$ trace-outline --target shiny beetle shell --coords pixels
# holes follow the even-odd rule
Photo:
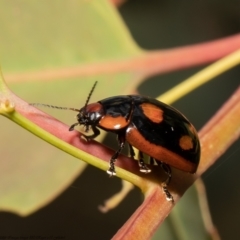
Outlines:
[[[116,96],[104,99],[95,103],[90,104],[80,110],[79,114],[77,116],[79,124],[84,124],[87,128],[92,127],[94,134],[91,136],[86,136],[87,139],[95,138],[99,133],[98,128],[118,134],[118,139],[123,142],[127,141],[131,145],[158,161],[161,161],[183,171],[192,173],[196,172],[200,157],[200,145],[197,133],[192,124],[178,111],[172,107],[154,99],[135,95],[127,95],[125,96]]]

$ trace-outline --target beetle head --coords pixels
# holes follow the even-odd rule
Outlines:
[[[87,105],[80,109],[79,113],[77,116],[77,120],[79,125],[89,126],[92,125],[96,125],[99,120],[103,115],[103,111],[102,106],[100,103],[93,103],[88,105]]]
[[[89,129],[89,126],[94,125],[95,125],[102,115],[102,108],[101,104],[98,103],[88,104],[91,96],[96,86],[97,82],[96,80],[89,94],[85,104],[83,108],[80,109],[78,114],[77,116],[77,120],[78,122],[73,124],[69,129],[69,131],[75,130],[74,129],[74,127],[78,125],[83,125],[86,127],[86,131],[90,130]]]

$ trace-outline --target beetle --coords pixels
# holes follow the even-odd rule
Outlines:
[[[185,172],[196,173],[200,158],[200,142],[196,131],[194,127],[186,117],[174,108],[164,103],[152,98],[136,95],[123,95],[110,97],[94,103],[88,103],[97,83],[96,81],[90,92],[85,105],[80,109],[59,107],[43,104],[40,105],[56,108],[73,110],[78,112],[77,117],[77,122],[70,126],[69,131],[72,131],[78,125],[83,125],[85,128],[85,133],[92,129],[92,134],[88,135],[82,134],[87,142],[97,137],[100,133],[100,129],[117,134],[118,144],[118,148],[110,160],[107,172],[110,176],[116,175],[115,166],[115,162],[127,142],[129,146],[131,158],[134,158],[134,153],[133,146],[140,151],[138,156],[140,171],[146,173],[151,171],[144,162],[143,153],[147,154],[150,158],[151,163],[155,162],[161,166],[167,175],[167,179],[163,182],[162,187],[166,195],[166,200],[173,201],[173,198],[167,188],[172,176],[170,166],[181,170]]]

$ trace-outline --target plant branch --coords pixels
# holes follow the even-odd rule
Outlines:
[[[200,86],[204,84],[209,81],[214,80],[215,77],[223,73],[240,64],[240,50],[237,50],[207,67],[193,75],[179,84],[167,91],[158,98],[158,100],[162,101],[168,104],[171,104]]]
[[[240,34],[239,34],[218,40],[197,44],[190,46],[179,47],[166,50],[146,51],[139,52],[139,55],[130,58],[114,60],[114,59],[96,62],[89,64],[81,64],[78,66],[34,71],[30,71],[21,73],[5,73],[5,79],[9,82],[41,81],[55,80],[85,76],[93,76],[103,74],[114,74],[120,72],[131,72],[135,71],[142,80],[144,77],[169,72],[175,70],[189,68],[197,65],[206,64],[222,57],[240,48]]]

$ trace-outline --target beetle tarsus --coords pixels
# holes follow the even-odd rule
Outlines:
[[[117,175],[116,174],[114,163],[115,161],[111,159],[110,164],[110,166],[108,170],[107,171],[107,175],[108,173],[110,177]]]
[[[148,168],[145,163],[139,160],[140,173],[141,172],[146,173],[150,173],[151,171],[152,170]]]
[[[148,168],[144,162],[143,157],[143,153],[141,152],[139,152],[139,159],[138,163],[140,168],[140,172],[146,173],[150,173],[151,171],[152,170]]]
[[[166,183],[163,183],[162,186],[163,192],[164,192],[166,196],[166,200],[168,201],[172,201],[170,202],[174,203],[174,201],[173,197],[169,191],[168,191]]]
[[[74,123],[74,124],[70,126],[69,131],[73,131],[76,126],[80,124],[78,123]]]

